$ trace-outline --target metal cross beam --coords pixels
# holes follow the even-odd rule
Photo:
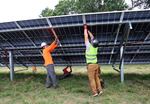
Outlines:
[[[119,47],[120,49],[123,45],[126,46],[128,37],[129,34],[131,29],[132,29],[130,25],[130,23],[129,23],[125,25],[124,30],[122,37],[122,41],[121,39]],[[116,70],[115,65],[115,63],[117,59],[118,55],[120,51],[119,49],[116,55],[115,53],[114,59],[112,64],[114,65],[112,65],[115,70]],[[125,47],[124,46],[124,48],[125,48]]]
[[[117,41],[119,34],[121,28],[124,15],[124,13],[123,11],[120,17],[120,23],[117,30],[117,33],[115,38],[114,45],[118,42]],[[110,58],[109,63],[110,65],[112,58],[112,54],[113,56],[114,50],[116,48],[112,47],[114,48],[112,49]]]
[[[13,44],[11,43],[1,35],[0,36],[1,38],[8,43],[11,47],[15,48]],[[6,66],[9,70],[11,68],[6,64]],[[2,48],[0,49],[3,51],[8,51]],[[23,55],[20,51],[19,53],[23,56]],[[6,52],[6,54],[7,54],[7,53]],[[5,63],[6,63],[6,62],[5,61]]]
[[[19,64],[23,65],[24,67],[28,68],[28,66],[21,61],[21,60],[16,57],[15,56],[15,60],[19,62]],[[24,57],[25,57],[25,56],[24,55]]]
[[[55,54],[55,53],[51,55],[54,56],[83,56],[86,54],[82,52],[78,52],[80,53],[71,53],[61,54],[63,53]],[[31,57],[29,58],[36,57],[41,57],[41,55],[39,54],[32,55],[34,54],[29,54],[27,55],[22,56],[20,55],[16,55],[14,56],[22,58],[29,57],[27,58]],[[108,52],[101,52],[103,53],[98,53],[98,55],[109,55],[112,53]],[[129,54],[127,55],[134,54],[137,52],[135,51],[131,52],[126,52],[123,54]],[[136,54],[145,54],[150,53],[150,51],[147,51],[143,52],[139,52]],[[113,53],[114,55],[118,53],[116,52]],[[21,60],[16,60],[19,61],[20,61],[20,65],[21,64]],[[21,65],[25,66],[27,65],[23,65],[23,64]],[[4,58],[6,57],[1,57]],[[29,59],[29,61],[30,61],[30,60]],[[23,63],[23,62],[22,61],[22,63]],[[32,63],[33,63],[33,62],[32,61]]]
[[[26,33],[26,32],[22,30],[23,33],[33,45],[34,46],[36,47],[35,43],[34,43]],[[21,27],[17,22],[18,21],[13,22],[16,24],[19,29],[23,29]]]
[[[8,43],[11,47],[15,48],[15,46],[6,39],[1,35],[0,36],[1,38]],[[23,56],[23,55],[20,51],[19,53]],[[2,48],[2,50],[3,50],[3,49]]]
[[[83,24],[86,24],[86,19],[85,15],[82,15]]]
[[[11,50],[16,50],[14,51],[19,50],[37,50],[38,48],[38,50],[42,48],[40,47],[15,47],[13,48],[6,48],[4,49],[8,51]],[[146,43],[140,42],[127,42],[126,45],[128,46],[132,46],[132,47],[141,45],[142,43],[143,45],[144,46],[148,46],[149,47],[150,46],[150,42]],[[73,44],[71,45],[64,45],[60,47],[63,47],[64,49],[67,48],[83,48],[86,46],[83,44]],[[117,43],[115,44],[99,44],[99,47],[112,47],[113,46],[117,47],[121,44]],[[0,51],[2,51],[4,50],[0,48]],[[59,46],[58,49],[60,48]]]
[[[4,41],[5,41],[12,47],[13,47],[15,46],[11,43],[1,35],[0,36]]]
[[[50,28],[52,28],[52,25],[49,19],[47,17],[46,20]]]
[[[5,40],[11,47],[15,48],[16,47],[1,35],[0,36],[2,39]],[[3,49],[1,48],[2,51],[5,51],[6,50],[7,51],[7,49]],[[19,60],[18,61],[19,63],[22,63],[23,66],[27,66],[23,64],[22,62],[19,62]],[[21,56],[25,56],[19,51],[20,54],[21,54]],[[8,67],[8,69],[11,69],[7,64],[6,65]],[[11,52],[12,52],[12,49]],[[12,59],[14,59],[12,58]],[[11,62],[9,61],[9,62]],[[9,56],[10,57],[10,56]],[[12,63],[13,64],[13,63]],[[14,65],[13,66],[14,66]]]
[[[26,32],[22,30],[23,33],[33,45],[34,47],[38,47],[36,45],[31,39]],[[17,22],[18,21],[13,22],[16,24],[19,29],[23,29],[22,28]],[[41,55],[43,54],[41,53],[43,52],[39,51]]]

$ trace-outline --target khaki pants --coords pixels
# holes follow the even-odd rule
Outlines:
[[[89,64],[87,67],[87,69],[89,81],[90,86],[93,94],[95,94],[102,90],[101,84],[100,81],[100,77],[99,79],[100,75],[100,66],[97,64]]]

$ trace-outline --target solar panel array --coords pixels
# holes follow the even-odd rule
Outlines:
[[[78,65],[85,64],[85,47],[84,43],[83,24],[83,16],[85,16],[86,23],[88,24],[88,28],[100,42],[99,46],[98,55],[98,62],[102,64],[109,64],[113,63],[116,54],[118,54],[119,48],[119,44],[121,43],[123,36],[127,30],[126,26],[131,25],[133,29],[130,32],[128,38],[127,43],[131,43],[130,45],[127,44],[125,52],[125,63],[150,63],[150,10],[143,10],[139,11],[122,11],[99,13],[94,13],[74,15],[60,16],[49,17],[36,19],[17,21],[10,22],[0,23],[0,47],[1,53],[0,64],[5,65],[8,61],[8,50],[13,48],[14,60],[15,64],[24,65],[23,66],[36,64],[37,65],[43,65],[43,60],[41,50],[39,47],[42,42],[51,43],[54,39],[54,37],[50,30],[51,27],[53,27],[62,45],[62,46],[57,48],[52,54],[55,64],[60,65],[67,65],[65,64]],[[116,60],[116,62],[119,62],[119,56]],[[132,43],[139,43],[137,45]]]

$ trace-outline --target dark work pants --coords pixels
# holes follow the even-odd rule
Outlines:
[[[47,72],[46,84],[48,84],[54,86],[54,87],[57,86],[57,80],[54,68],[54,64],[50,64],[46,66]]]

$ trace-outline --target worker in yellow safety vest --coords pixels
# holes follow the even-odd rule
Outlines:
[[[87,29],[87,25],[84,25],[84,37],[86,48],[85,54],[87,67],[88,76],[91,89],[94,97],[102,94],[102,92],[103,94],[101,85],[100,80],[100,65],[99,67],[97,58],[98,48],[98,40],[96,39],[94,39],[94,37],[92,33]],[[89,42],[89,35],[90,37],[91,40]]]

